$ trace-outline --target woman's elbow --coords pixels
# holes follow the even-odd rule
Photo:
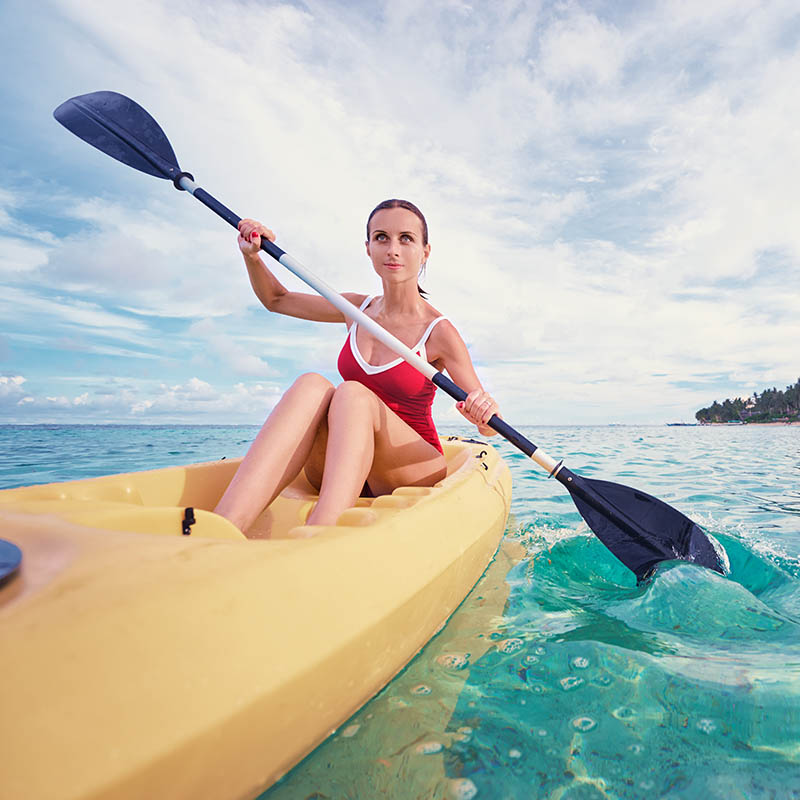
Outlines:
[[[266,309],[271,312],[276,313],[281,313],[281,305],[282,295],[271,295],[273,296],[261,297],[259,298]]]

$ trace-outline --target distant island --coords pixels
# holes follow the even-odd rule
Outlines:
[[[785,423],[800,422],[800,378],[796,384],[787,386],[783,391],[776,388],[766,389],[760,394],[754,393],[752,397],[727,399],[720,403],[716,401],[709,407],[697,410],[695,417],[700,424],[723,423]]]

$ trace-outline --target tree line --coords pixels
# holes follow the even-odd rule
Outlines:
[[[743,422],[751,423],[777,421],[800,421],[800,379],[793,385],[787,386],[785,390],[765,389],[761,394],[755,393],[750,397],[745,399],[741,398],[727,399],[720,403],[716,399],[711,406],[697,411],[695,417],[700,423]]]

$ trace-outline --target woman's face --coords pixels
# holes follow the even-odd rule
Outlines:
[[[430,244],[423,244],[422,223],[414,213],[404,208],[390,208],[377,211],[369,224],[369,238],[366,244],[367,253],[371,259],[376,273],[382,278],[398,283],[413,279],[415,286],[422,265],[428,258],[430,251]]]

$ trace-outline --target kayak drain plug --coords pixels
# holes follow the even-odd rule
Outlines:
[[[196,521],[193,507],[187,507],[182,522],[182,531],[183,535],[191,535],[191,527]]]

